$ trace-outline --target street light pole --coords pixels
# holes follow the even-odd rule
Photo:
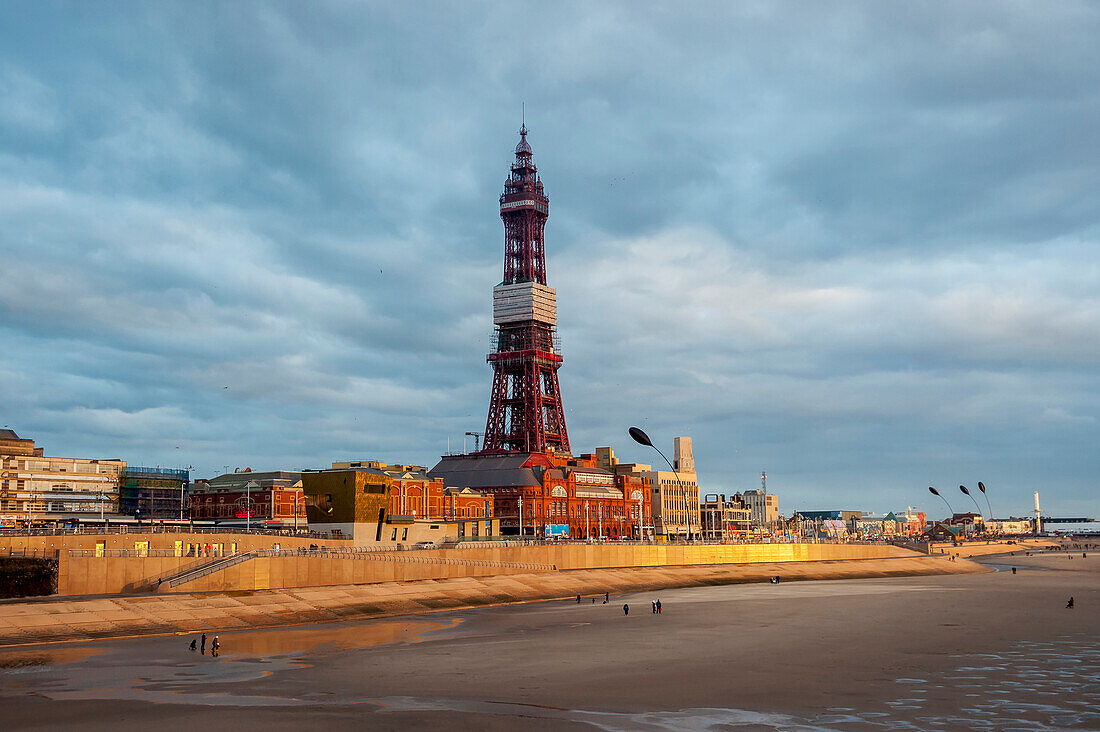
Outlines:
[[[687,531],[686,539],[690,539],[691,531],[691,513],[686,489],[682,480],[677,470],[664,454],[654,445],[647,434],[639,428],[635,427],[630,427],[628,431],[632,439],[638,443],[653,448],[667,463],[674,474],[683,496],[685,513],[685,520]]]
[[[945,497],[940,494],[934,487],[930,486],[928,489],[930,493],[939,497],[940,497],[947,506],[953,517],[954,513],[953,509],[950,504]]]

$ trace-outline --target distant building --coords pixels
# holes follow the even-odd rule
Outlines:
[[[1016,536],[1029,534],[1033,532],[1034,528],[1034,523],[1033,519],[1014,519],[1016,520],[993,521],[987,521],[985,525],[987,532],[991,534]]]
[[[739,497],[750,511],[752,521],[755,527],[770,530],[779,519],[778,495],[766,493],[762,490],[747,490]]]
[[[812,531],[824,538],[844,538],[851,532],[855,532],[862,518],[862,512],[850,510],[822,510],[817,511],[797,511],[793,518],[801,520],[801,533],[805,536],[808,532],[807,527],[812,527]]]
[[[855,532],[862,539],[889,539],[899,535],[899,528],[894,514],[880,514],[864,513],[856,523]]]
[[[943,521],[942,524],[952,527],[961,529],[964,536],[970,536],[984,532],[984,518],[979,514],[971,512],[965,513],[956,513],[950,518]]]
[[[278,471],[256,472],[247,470],[222,475],[211,479],[195,481],[189,493],[190,518],[197,520],[213,520],[223,523],[248,525],[261,523],[281,528],[304,528],[306,523],[305,502],[302,491],[301,473],[296,471]]]
[[[137,517],[141,519],[186,519],[186,491],[189,485],[190,474],[188,470],[127,466],[120,477],[120,487],[119,510],[121,514]]]
[[[904,511],[896,511],[887,515],[893,517],[896,527],[896,531],[899,536],[910,537],[919,537],[925,530],[927,523],[927,518],[926,513],[908,505]]]
[[[926,516],[924,512],[917,510],[912,507],[908,507],[903,511],[890,512],[885,514],[863,513],[860,518],[850,523],[850,529],[862,539],[878,539],[911,538],[919,537],[925,532],[926,524]]]
[[[949,526],[943,523],[936,522],[921,535],[921,540],[942,542],[947,541],[957,541],[964,537],[962,526]]]
[[[701,536],[704,541],[717,542],[726,542],[738,539],[751,533],[752,529],[751,512],[737,495],[731,496],[728,500],[724,494],[707,494],[700,506],[701,516]]]
[[[443,480],[431,477],[420,466],[390,465],[379,461],[335,462],[332,469],[302,473],[302,481],[310,529],[353,539],[357,545],[456,541],[497,538],[500,534],[500,520],[494,516],[492,499],[467,487],[447,487]]]
[[[60,520],[70,518],[118,515],[119,478],[126,464],[120,459],[94,459],[46,457],[42,448],[36,447],[33,440],[20,438],[11,429],[1,429],[0,434],[0,523],[7,524]]]

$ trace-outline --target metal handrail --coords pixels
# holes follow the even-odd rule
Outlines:
[[[160,580],[158,583],[165,582],[173,588],[235,565],[251,560],[254,556],[254,552],[246,552],[216,559]]]

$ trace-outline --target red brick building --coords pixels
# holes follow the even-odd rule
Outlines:
[[[226,474],[209,480],[198,480],[193,482],[188,492],[190,517],[195,520],[214,520],[227,523],[277,523],[284,527],[306,528],[306,511],[300,473],[288,471],[253,472],[247,471]]]
[[[622,475],[597,467],[595,455],[565,458],[541,453],[504,453],[496,455],[470,455],[446,456],[429,473],[450,486],[469,487],[492,496],[494,515],[500,518],[502,534],[532,537],[554,536],[575,539],[610,539],[638,537],[639,511],[645,524],[651,522],[647,480],[641,477]]]

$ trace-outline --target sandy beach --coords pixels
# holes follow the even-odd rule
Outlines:
[[[1060,554],[1026,557],[1022,553],[981,559],[1001,571],[978,574],[726,585],[613,596],[608,604],[562,600],[285,629],[238,631],[220,634],[224,652],[218,659],[186,651],[189,635],[14,649],[0,653],[0,685],[8,728],[43,728],[74,723],[92,729],[223,727],[290,729],[313,727],[397,729],[974,729],[1100,729],[1100,557]],[[661,598],[662,614],[651,613],[651,601]]]

